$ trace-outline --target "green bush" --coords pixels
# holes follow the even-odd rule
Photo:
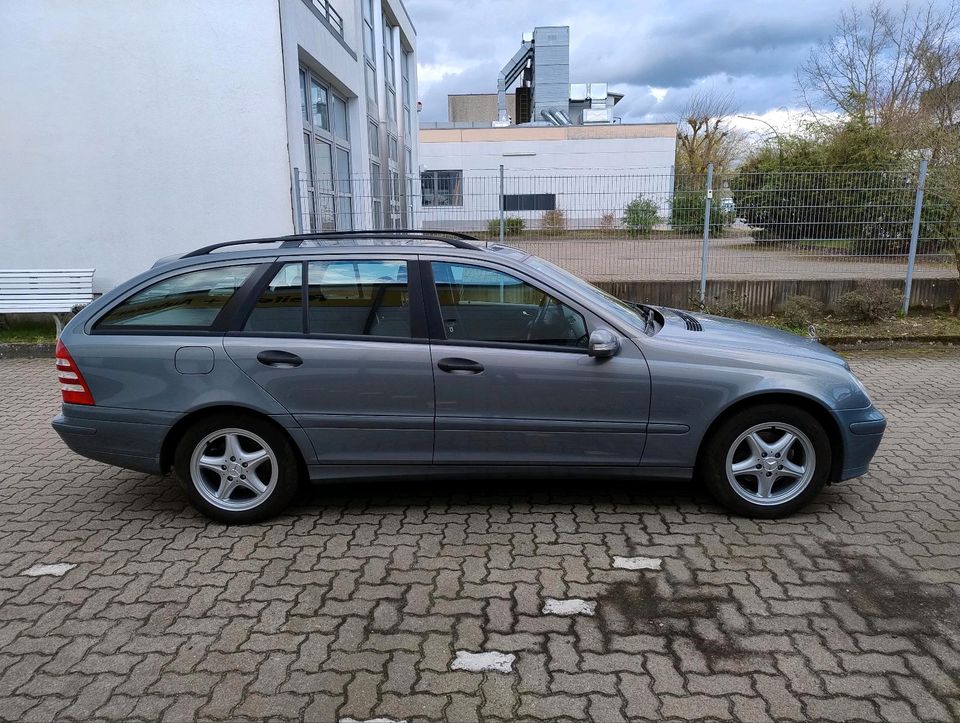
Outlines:
[[[845,293],[837,299],[835,306],[838,315],[845,320],[852,321],[875,321],[889,319],[893,317],[901,306],[902,296],[896,289],[877,281],[872,281],[860,285],[857,289]]]
[[[657,205],[651,200],[640,197],[630,202],[625,208],[622,222],[631,233],[649,233],[660,220]]]
[[[519,217],[509,216],[505,218],[504,229],[506,235],[520,235],[524,231],[525,223],[523,219]],[[500,221],[498,217],[488,222],[488,233],[492,236],[499,236]]]
[[[824,316],[824,304],[818,300],[804,295],[798,295],[787,298],[783,305],[782,312],[783,321],[790,327],[806,327],[819,321]]]
[[[706,299],[702,304],[697,296],[690,298],[690,307],[707,314],[735,319],[743,319],[748,317],[749,306],[747,296],[722,297],[718,296]]]
[[[671,224],[676,232],[702,235],[704,222],[706,196],[704,190],[681,190],[677,189],[671,201]],[[724,226],[725,215],[719,203],[715,200],[711,202],[710,221],[710,233],[713,238],[719,236]]]

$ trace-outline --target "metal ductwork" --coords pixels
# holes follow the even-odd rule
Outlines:
[[[533,41],[524,40],[520,48],[510,61],[503,67],[498,76],[497,90],[498,94],[498,122],[505,124],[510,122],[507,112],[506,97],[507,90],[527,67],[533,56]]]
[[[518,118],[513,120],[517,123],[525,123],[542,118],[555,125],[573,125],[568,116],[569,104],[569,27],[536,27],[532,34],[525,34],[520,48],[499,73],[497,85],[498,101],[498,125],[507,125],[510,121],[507,112],[506,96],[508,90],[517,79],[523,75],[525,87],[529,83],[532,106],[529,116],[518,113]],[[544,112],[558,112],[564,114],[556,119]]]

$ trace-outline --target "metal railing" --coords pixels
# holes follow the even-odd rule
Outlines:
[[[770,171],[761,173],[679,174],[670,169],[634,174],[615,174],[562,169],[551,173],[500,169],[478,172],[425,172],[423,176],[354,176],[348,179],[309,179],[295,171],[298,230],[421,228],[470,232],[485,241],[501,241],[537,254],[593,281],[699,281],[702,301],[707,280],[768,279],[903,279],[908,298],[913,277],[956,277],[950,245],[935,222],[938,198],[923,193],[926,159],[913,168],[819,172]]]

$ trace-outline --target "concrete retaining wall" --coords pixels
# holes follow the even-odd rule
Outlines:
[[[827,280],[729,280],[707,281],[706,292],[708,304],[723,305],[742,300],[747,313],[753,315],[765,315],[778,312],[787,298],[797,295],[810,296],[830,306],[845,292],[856,289],[865,280],[849,279],[831,279]],[[620,298],[642,301],[670,307],[689,308],[698,296],[699,281],[602,281],[595,285]],[[915,278],[912,286],[911,307],[942,308],[947,306],[956,292],[957,281],[953,279],[931,279]],[[897,280],[880,281],[902,292],[904,282]]]

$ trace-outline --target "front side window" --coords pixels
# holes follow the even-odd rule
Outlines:
[[[172,328],[190,330],[206,330],[211,328],[218,314],[254,269],[254,265],[230,266],[192,271],[162,280],[134,294],[115,307],[98,322],[97,328],[112,329],[147,327],[152,328]]]
[[[585,319],[581,314],[542,290],[510,274],[484,267],[444,262],[432,262],[432,266],[445,334],[447,340],[514,343],[574,348],[587,348],[588,334]]]
[[[421,176],[422,196],[422,206],[463,206],[462,181],[462,170],[432,170],[422,172]]]

